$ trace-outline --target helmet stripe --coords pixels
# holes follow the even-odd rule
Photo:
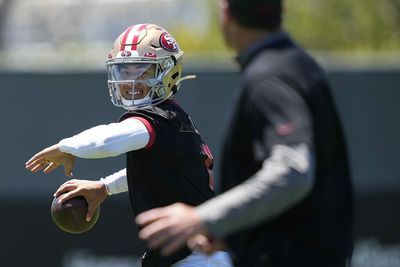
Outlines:
[[[137,48],[137,42],[142,31],[146,28],[148,24],[142,24],[135,32],[133,37],[131,50],[135,50],[136,52]]]
[[[124,51],[125,50],[125,46],[127,38],[130,32],[134,26],[130,26],[125,32],[125,33],[121,42],[120,51]]]
[[[148,24],[138,24],[130,27],[126,30],[122,40],[121,43],[120,51],[129,51],[136,50],[137,48],[137,44],[136,44],[142,31]]]

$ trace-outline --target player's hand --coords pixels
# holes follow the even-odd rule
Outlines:
[[[57,144],[52,146],[51,146],[44,149],[35,155],[25,163],[26,169],[30,170],[33,174],[43,169],[43,173],[49,173],[51,172],[61,165],[64,166],[64,171],[66,176],[70,177],[74,176],[72,172],[75,160],[75,156],[60,151]]]
[[[148,247],[154,249],[160,249],[161,255],[168,256],[183,246],[187,244],[189,240],[199,234],[206,234],[203,224],[194,207],[179,203],[178,203],[172,205],[147,211],[140,214],[136,217],[136,223],[143,228],[139,233],[139,238],[146,241]]]
[[[98,181],[84,180],[73,179],[68,181],[61,185],[55,193],[54,196],[55,197],[61,196],[59,198],[60,204],[67,200],[79,196],[85,197],[88,203],[88,211],[86,215],[86,221],[90,221],[97,207],[106,199],[108,195],[105,186],[102,182]]]

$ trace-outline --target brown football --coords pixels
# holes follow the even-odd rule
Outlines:
[[[62,204],[58,203],[58,197],[53,199],[51,207],[51,215],[53,220],[57,226],[66,232],[74,234],[78,234],[83,233],[91,229],[96,223],[98,219],[100,211],[100,206],[96,209],[94,214],[90,222],[87,222],[85,219],[88,208],[88,204],[86,200],[83,196],[79,196],[65,201]]]

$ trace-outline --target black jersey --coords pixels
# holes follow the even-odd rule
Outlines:
[[[127,152],[127,175],[131,204],[136,215],[147,210],[180,202],[190,205],[197,205],[214,196],[211,183],[212,156],[207,146],[202,140],[196,128],[190,118],[174,100],[167,100],[156,106],[150,106],[125,113],[120,120],[126,119],[130,117],[136,117],[144,119],[151,124],[152,132],[149,144],[145,149]],[[190,251],[186,248],[169,257],[162,258],[156,251],[147,251],[143,260],[143,266],[168,266],[189,255]]]
[[[342,262],[352,253],[352,189],[346,149],[343,133],[325,74],[311,58],[294,44],[286,34],[278,33],[266,39],[246,54],[242,54],[239,60],[243,68],[241,79],[241,87],[237,94],[225,135],[222,156],[221,190],[225,191],[245,181],[261,168],[264,160],[268,158],[273,147],[280,144],[290,146],[305,144],[315,152],[316,161],[315,182],[311,191],[303,200],[281,214],[254,227],[234,234],[227,239],[227,243],[236,254],[236,266],[342,266],[335,263]]]

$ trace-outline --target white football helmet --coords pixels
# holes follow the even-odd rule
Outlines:
[[[162,27],[152,24],[138,24],[129,27],[117,38],[109,55],[106,63],[108,75],[108,86],[112,103],[117,106],[130,110],[139,107],[150,105],[155,105],[169,98],[179,90],[181,80],[195,77],[189,76],[182,78],[182,56],[183,54],[174,38]]]

